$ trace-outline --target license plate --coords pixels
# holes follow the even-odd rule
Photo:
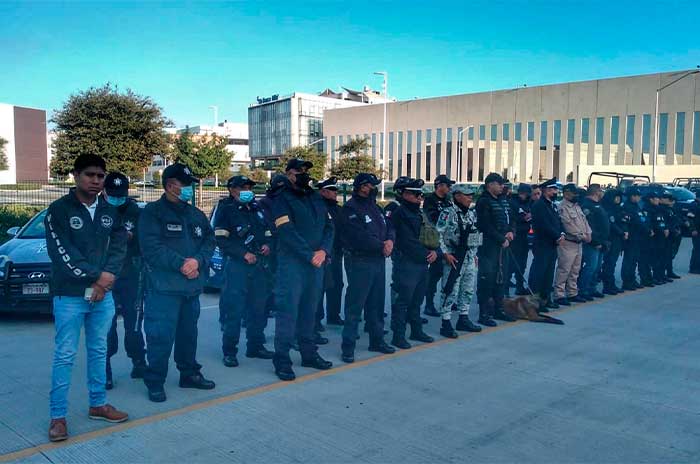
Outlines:
[[[32,283],[30,284],[23,284],[23,290],[22,288],[23,295],[49,295],[49,283]]]

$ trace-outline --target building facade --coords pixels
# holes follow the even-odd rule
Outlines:
[[[651,175],[653,154],[656,146],[656,90],[681,78],[659,92],[658,147],[654,172],[656,181],[670,181],[675,177],[700,176],[700,74],[693,70],[533,87],[388,103],[386,149],[382,146],[384,104],[328,110],[324,115],[326,149],[332,164],[337,157],[337,148],[351,138],[367,138],[371,147],[368,152],[386,172],[390,181],[403,174],[430,181],[443,172],[461,182],[481,182],[490,171],[498,172],[515,182],[534,182],[556,176],[562,181],[585,182],[591,171],[612,171]]]
[[[25,181],[48,181],[49,172],[48,168],[46,112],[42,110],[23,107],[0,103],[0,137],[7,141],[4,148],[8,169],[0,171],[0,184],[13,184]]]
[[[365,87],[361,92],[347,89],[337,93],[327,89],[318,95],[298,92],[285,96],[274,95],[266,98],[258,98],[256,103],[250,105],[248,111],[248,122],[250,134],[250,156],[252,160],[266,160],[277,159],[288,149],[295,146],[303,146],[315,144],[319,151],[325,151],[323,136],[323,119],[325,110],[360,106],[364,106],[385,100],[376,92]]]

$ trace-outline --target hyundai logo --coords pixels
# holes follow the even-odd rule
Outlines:
[[[29,279],[42,279],[46,277],[46,275],[42,272],[33,272],[28,275]]]

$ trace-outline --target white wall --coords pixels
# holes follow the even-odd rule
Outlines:
[[[9,142],[5,146],[5,151],[8,162],[9,169],[4,171],[0,171],[0,184],[12,184],[16,183],[15,141],[14,134],[14,106],[0,103],[0,136]]]

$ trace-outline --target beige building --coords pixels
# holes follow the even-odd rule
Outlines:
[[[462,182],[481,182],[489,172],[498,171],[515,182],[532,182],[556,176],[561,180],[585,183],[589,172],[599,170],[652,175],[652,158],[656,146],[655,127],[656,90],[680,79],[659,92],[658,151],[654,172],[656,181],[669,181],[676,177],[700,176],[700,74],[694,70],[513,89],[388,103],[386,151],[381,143],[384,117],[382,104],[325,110],[323,123],[326,149],[332,163],[336,161],[338,147],[352,138],[367,138],[371,146],[368,152],[385,170],[390,181],[403,174],[430,181],[443,172]]]

